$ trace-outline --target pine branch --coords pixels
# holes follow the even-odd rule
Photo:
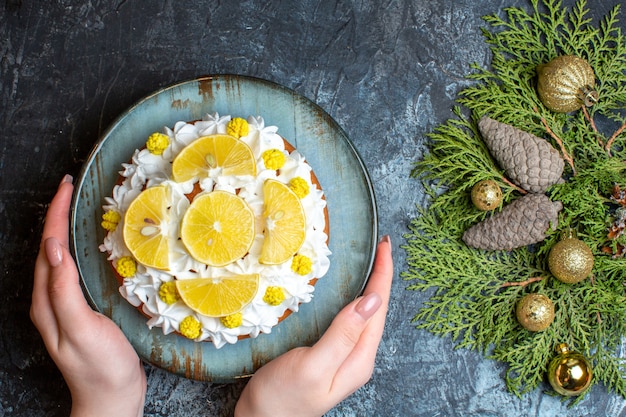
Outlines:
[[[485,40],[493,55],[489,69],[472,63],[467,77],[473,84],[460,92],[453,118],[438,126],[429,135],[429,153],[415,164],[411,176],[423,182],[430,200],[428,208],[418,208],[418,216],[411,221],[406,237],[407,269],[402,274],[410,290],[424,292],[430,295],[414,316],[415,327],[452,337],[458,348],[473,349],[508,365],[505,382],[512,393],[520,396],[535,389],[544,381],[546,365],[554,355],[554,345],[565,342],[591,359],[594,369],[594,381],[626,398],[625,360],[619,357],[622,337],[626,337],[626,257],[616,255],[626,244],[626,234],[611,238],[607,233],[615,217],[616,203],[609,198],[616,183],[626,188],[626,41],[621,32],[617,5],[595,28],[590,20],[586,0],[579,0],[571,10],[564,9],[558,0],[531,0],[529,9],[506,8],[501,15],[484,16],[484,20],[491,29],[481,29]],[[507,179],[481,139],[476,123],[483,114],[543,138],[560,148],[571,168],[564,173],[564,181],[548,189],[549,198],[564,204],[559,219],[559,229],[573,228],[594,254],[593,277],[574,285],[561,283],[550,274],[546,259],[551,248],[559,239],[559,232],[548,232],[544,242],[507,252],[474,250],[460,240],[466,229],[492,215],[475,209],[469,196],[472,185],[483,179],[494,179],[501,186],[504,196],[502,207],[522,195],[522,190]],[[573,54],[587,59],[595,73],[600,101],[592,107],[568,114],[553,113],[542,104],[536,93],[536,66],[562,54]],[[554,322],[544,332],[532,333],[521,327],[514,316],[517,300],[530,292],[540,292],[552,299],[556,310]],[[601,131],[598,117],[616,123],[611,132]]]
[[[564,144],[560,137],[555,134],[549,126],[545,118],[539,117],[546,131],[554,140],[558,144],[562,154],[563,158],[567,161],[571,168],[574,175],[576,175],[576,172],[573,159],[569,154],[565,148]],[[534,110],[538,113],[536,106],[533,110]]]

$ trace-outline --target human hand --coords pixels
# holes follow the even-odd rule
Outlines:
[[[386,235],[379,244],[373,271],[363,295],[341,310],[325,333],[314,346],[293,349],[270,362],[258,370],[245,387],[235,409],[235,417],[293,416],[306,417],[321,416],[364,384],[369,381],[373,372],[377,349],[381,339],[385,322],[393,273],[390,239]]]
[[[30,313],[31,319],[42,336],[47,350],[63,375],[72,395],[72,416],[142,416],[146,388],[146,377],[138,356],[120,329],[107,317],[92,310],[86,301],[79,284],[77,267],[69,251],[69,212],[73,189],[71,176],[66,175],[48,209],[39,253],[35,264],[34,283]]]

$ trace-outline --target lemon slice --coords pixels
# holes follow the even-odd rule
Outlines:
[[[136,260],[144,265],[158,269],[169,269],[169,244],[167,235],[169,196],[169,189],[164,186],[155,186],[144,190],[131,202],[125,214],[123,232],[123,238],[126,245]]]
[[[203,315],[211,317],[222,317],[237,313],[253,300],[258,290],[259,284],[259,274],[243,274],[241,275],[220,277],[218,278],[199,278],[180,280],[176,281],[177,290],[185,304],[195,311]]]
[[[200,262],[213,266],[223,266],[243,257],[251,247],[255,234],[254,213],[243,198],[225,191],[214,191],[209,193],[197,195],[183,217],[181,225],[181,240],[193,258]]]
[[[251,148],[244,142],[232,136],[223,134],[215,134],[209,136],[198,138],[182,150],[175,158],[172,165],[172,175],[174,180],[178,182],[184,182],[193,178],[200,179],[208,177],[210,171],[214,169],[221,169],[221,175],[232,175],[236,176],[251,175],[256,176],[256,162]]]
[[[276,180],[269,179],[264,182],[263,187],[265,209],[263,215],[265,220],[264,239],[262,250],[259,262],[263,264],[280,264],[285,262],[295,254],[303,244],[305,237],[306,223],[305,214],[299,198],[286,184]]]

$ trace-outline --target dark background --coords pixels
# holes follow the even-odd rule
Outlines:
[[[255,76],[282,84],[315,101],[342,126],[363,158],[373,181],[378,201],[380,232],[392,236],[396,274],[387,326],[372,381],[326,415],[341,416],[626,416],[626,401],[598,386],[574,409],[546,393],[547,384],[520,399],[508,393],[503,380],[504,366],[464,350],[455,350],[451,340],[415,330],[411,319],[427,295],[408,291],[399,275],[404,269],[403,235],[424,199],[419,183],[409,177],[412,166],[425,150],[425,134],[451,116],[456,93],[466,86],[470,63],[489,64],[490,54],[479,29],[486,26],[480,18],[511,6],[529,7],[529,0],[403,0],[199,1],[1,0],[0,11],[0,416],[68,416],[71,398],[29,317],[33,268],[45,209],[64,173],[77,174],[101,134],[115,118],[140,98],[166,85],[201,75],[227,73]],[[229,416],[244,383],[222,385],[188,381],[147,365],[148,385],[146,416]],[[604,16],[618,1],[588,1],[594,17]]]

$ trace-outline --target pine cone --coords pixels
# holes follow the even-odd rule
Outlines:
[[[534,193],[543,193],[550,186],[560,181],[564,166],[564,162],[558,151],[552,147],[550,143],[543,139],[509,125],[497,121],[485,116],[478,122],[478,127],[491,154],[505,171],[507,176],[516,184],[525,190]]]
[[[462,239],[467,245],[478,249],[493,250],[510,250],[539,242],[545,239],[545,233],[551,225],[553,230],[557,230],[558,222],[558,213],[563,207],[561,202],[553,202],[544,194],[527,194],[510,203],[500,212],[469,228],[463,235]]]

